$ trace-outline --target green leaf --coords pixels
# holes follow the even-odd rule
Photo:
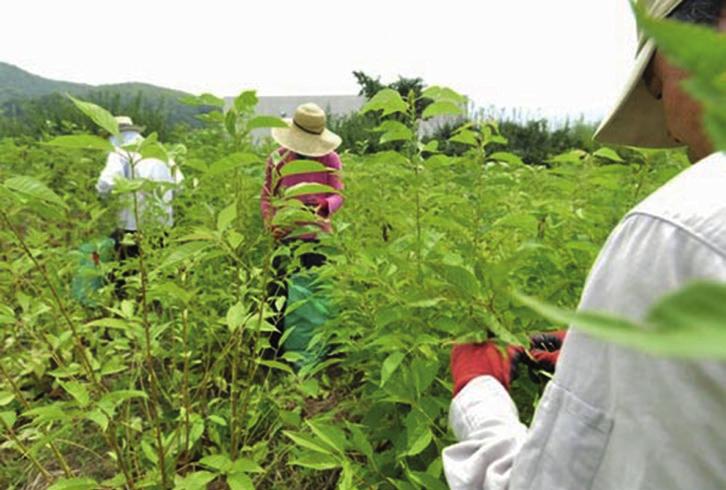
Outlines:
[[[216,478],[216,474],[205,471],[198,471],[196,472],[187,474],[185,477],[176,476],[175,486],[175,490],[207,490],[207,484]]]
[[[273,116],[260,115],[254,117],[248,122],[247,129],[250,130],[265,128],[287,128],[290,126],[281,118]]]
[[[726,360],[726,331],[723,327],[723,320],[726,316],[726,285],[718,283],[695,282],[676,292],[665,296],[652,307],[642,322],[635,322],[602,313],[585,311],[571,312],[522,295],[515,295],[521,302],[548,319],[563,324],[570,324],[598,338],[655,355],[669,358]]]
[[[302,452],[300,455],[292,459],[289,463],[291,465],[299,466],[321,471],[322,470],[328,470],[341,467],[341,462],[334,456],[330,455],[308,452]]]
[[[89,135],[64,135],[62,136],[58,136],[47,142],[48,145],[66,148],[103,151],[106,152],[110,152],[114,150],[113,145],[107,140],[97,136]]]
[[[238,203],[234,202],[229,205],[219,212],[217,219],[217,231],[224,231],[237,217],[237,204]]]
[[[11,410],[7,410],[9,411],[4,411],[0,412],[0,419],[6,427],[11,428],[13,427],[17,419],[17,415],[15,411]]]
[[[518,156],[512,153],[506,152],[495,152],[488,156],[488,160],[493,161],[498,161],[507,163],[515,165],[523,165],[524,163],[522,159]]]
[[[327,172],[336,171],[320,162],[312,160],[294,160],[285,164],[281,167],[279,172],[281,177],[308,173]]]
[[[305,434],[298,432],[287,431],[283,431],[283,434],[292,439],[295,444],[303,448],[309,449],[316,452],[329,455],[333,455],[330,449],[329,449],[322,443]]]
[[[467,296],[476,296],[480,293],[481,287],[473,273],[461,266],[439,263],[430,265],[446,282],[453,286],[461,293]]]
[[[9,190],[20,193],[30,198],[67,208],[65,202],[53,191],[44,184],[34,178],[25,176],[10,177],[4,182],[4,186]]]
[[[77,99],[70,95],[67,96],[77,108],[87,116],[100,128],[113,135],[119,135],[119,127],[113,115],[105,109],[95,104]]]
[[[383,387],[390,378],[395,372],[398,368],[405,357],[405,352],[396,351],[389,355],[384,361],[382,365],[381,372],[381,379],[380,386]]]
[[[373,131],[384,133],[380,136],[380,143],[384,144],[397,141],[411,141],[413,138],[413,132],[404,124],[398,121],[390,120],[386,120]]]
[[[90,412],[85,415],[85,418],[92,421],[98,425],[104,432],[107,430],[109,421],[108,417],[100,410],[98,409]]]
[[[61,382],[59,383],[67,393],[68,393],[72,396],[81,408],[87,407],[90,403],[90,396],[88,391],[85,385],[77,381],[69,381],[67,382]]]
[[[593,153],[593,157],[594,156],[612,161],[623,163],[624,161],[616,151],[610,148],[602,147]]]
[[[430,422],[424,414],[417,410],[412,410],[405,419],[407,448],[406,455],[413,456],[420,454],[429,446],[433,439],[433,435],[429,426]]]
[[[238,112],[243,114],[247,112],[251,112],[258,103],[259,100],[254,90],[246,90],[242,92],[235,98],[234,105],[235,108]]]
[[[337,427],[318,421],[306,421],[306,423],[317,437],[340,454],[344,455],[347,443],[345,433]]]
[[[193,96],[191,95],[182,97],[178,100],[183,104],[193,106],[211,106],[220,109],[224,107],[224,100],[212,94],[208,93],[204,93],[198,96]]]
[[[459,106],[466,104],[467,100],[467,97],[458,93],[450,88],[438,86],[430,86],[423,90],[421,97],[427,99],[434,101],[446,101],[451,102]]]
[[[209,243],[199,241],[195,242],[190,242],[174,247],[171,252],[166,258],[160,267],[160,269],[168,268],[168,267],[182,263],[195,257],[204,250],[209,247]]]
[[[230,490],[254,490],[254,485],[252,480],[249,476],[244,473],[234,473],[227,475],[226,481],[230,488]]]
[[[215,470],[221,473],[227,473],[232,467],[232,462],[228,456],[223,454],[215,454],[213,455],[205,456],[198,461],[202,465]]]
[[[0,407],[3,407],[9,405],[14,399],[14,394],[11,392],[3,390],[4,391],[0,391]]]
[[[241,302],[237,302],[237,303],[230,307],[226,315],[226,324],[228,327],[230,332],[234,332],[241,327],[245,319],[246,315],[246,310],[244,306]]]
[[[453,102],[445,100],[433,102],[424,110],[422,115],[423,119],[429,119],[438,116],[458,116],[463,115],[463,110],[461,106]]]
[[[308,195],[325,193],[336,194],[339,192],[334,188],[325,184],[313,183],[307,183],[303,182],[289,187],[285,189],[284,194],[285,198],[293,198]]]
[[[472,146],[477,146],[478,144],[477,134],[473,131],[469,130],[464,130],[458,132],[449,139],[450,142],[458,143],[467,145]]]
[[[99,488],[98,483],[94,479],[86,477],[78,477],[80,478],[60,479],[47,488],[49,490],[95,490]]]
[[[232,473],[263,473],[264,469],[258,464],[252,460],[247,458],[239,458],[231,464],[229,472]]]
[[[380,91],[370,100],[363,106],[360,112],[363,114],[373,111],[382,111],[382,115],[385,116],[395,113],[405,113],[408,109],[408,105],[397,91],[388,88]]]

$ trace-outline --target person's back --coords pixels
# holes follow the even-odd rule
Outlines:
[[[702,490],[726,488],[726,467],[723,456],[726,445],[726,426],[722,420],[726,412],[726,364],[715,362],[691,362],[659,358],[594,339],[573,328],[565,344],[555,375],[525,444],[515,460],[510,488],[634,489],[692,488]],[[694,280],[708,279],[726,282],[726,202],[726,155],[720,152],[686,170],[633,209],[622,221],[603,249],[588,279],[580,306],[585,311],[612,311],[634,320],[641,320],[653,304],[665,295]],[[582,366],[597,366],[597,371],[583,372]]]
[[[119,117],[123,121],[130,121],[122,130],[120,136],[111,139],[116,149],[108,155],[105,166],[100,175],[96,185],[96,190],[102,195],[108,195],[115,186],[119,178],[147,180],[158,183],[179,184],[184,178],[180,170],[173,161],[165,162],[155,158],[144,158],[138,153],[124,149],[144,141],[136,126],[132,126],[129,118]],[[140,218],[151,211],[163,226],[173,226],[173,211],[172,206],[173,192],[170,188],[159,194],[144,192],[137,192],[138,213]],[[119,212],[119,229],[127,231],[136,231],[138,226],[131,194],[124,196],[122,208]]]

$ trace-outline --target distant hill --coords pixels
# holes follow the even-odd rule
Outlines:
[[[122,94],[135,96],[140,92],[147,98],[170,98],[175,100],[188,94],[184,92],[143,83],[134,82],[93,86],[92,85],[48,79],[31,73],[11,64],[0,62],[0,104],[13,99],[38,97],[55,93],[69,93],[73,95],[80,95],[85,93],[102,91],[107,92],[117,92]]]
[[[48,120],[52,131],[62,131],[62,120],[83,125],[83,117],[74,117],[75,111],[63,96],[66,93],[98,103],[114,113],[129,115],[137,119],[151,130],[166,134],[180,123],[192,126],[196,126],[200,124],[196,116],[208,109],[201,107],[192,107],[179,103],[180,98],[189,95],[185,92],[138,82],[98,85],[93,85],[48,79],[31,73],[11,64],[0,62],[0,131],[9,134],[30,134],[35,136],[48,132]]]

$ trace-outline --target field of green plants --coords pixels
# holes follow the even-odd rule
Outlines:
[[[450,141],[420,141],[417,129],[420,119],[460,111],[462,97],[450,90],[432,86],[419,95],[380,90],[362,110],[381,119],[370,139],[390,149],[369,157],[344,153],[345,207],[335,217],[335,232],[321,242],[330,261],[319,272],[335,312],[313,341],[331,347],[324,362],[296,370],[293,357],[264,355],[272,328],[269,289],[275,256],[302,253],[277,244],[261,224],[259,196],[269,144],[252,144],[250,130],[281,124],[274,118],[255,115],[255,92],[242,92],[225,116],[220,100],[208,95],[189,102],[220,108],[206,115],[207,128],[181,134],[173,144],[162,145],[151,135],[137,151],[147,156],[175,159],[187,176],[174,202],[176,223],[159,247],[164,229],[143,228],[140,258],[123,263],[101,262],[100,278],[127,270],[128,299],[117,300],[109,283],[86,306],[75,300],[71,290],[81,244],[105,239],[115,228],[114,201],[138,191],[159,192],[158,185],[132,180],[121,183],[112,202],[101,201],[93,188],[109,144],[99,136],[74,134],[48,140],[0,139],[0,340],[0,487],[12,489],[139,489],[362,488],[445,489],[439,452],[453,440],[446,423],[450,392],[448,353],[453,342],[495,337],[504,342],[524,342],[529,333],[560,328],[523,305],[521,293],[564,308],[574,308],[589,268],[610,231],[628,209],[688,164],[684,154],[603,148],[591,154],[577,149],[527,165],[514,153],[490,150],[507,144],[494,122],[472,121],[455,131]],[[524,419],[530,418],[546,377],[520,373],[512,392]],[[118,131],[108,112],[76,100],[79,110],[108,132]],[[451,142],[468,150],[455,158],[438,151]],[[301,209],[291,209],[286,218],[299,221]]]
[[[336,313],[315,338],[333,349],[325,362],[296,372],[287,358],[262,356],[270,331],[267,289],[274,255],[290,253],[266,233],[258,210],[267,146],[251,144],[249,129],[280,122],[254,115],[255,95],[244,91],[226,117],[211,112],[207,129],[184,134],[183,144],[163,147],[148,137],[142,155],[172,154],[187,176],[175,202],[176,222],[164,248],[155,246],[162,230],[144,229],[141,255],[128,282],[135,292],[119,303],[108,284],[90,308],[74,301],[70,288],[81,243],[104,239],[115,227],[115,210],[96,195],[94,184],[105,157],[105,140],[89,135],[63,136],[49,142],[3,140],[0,149],[3,206],[1,300],[0,320],[3,334],[1,417],[5,431],[0,478],[5,488],[61,477],[81,478],[55,488],[205,488],[210,481],[233,488],[444,488],[439,453],[451,440],[446,421],[449,400],[448,353],[453,340],[482,339],[492,334],[505,341],[521,341],[530,332],[555,328],[512,298],[514,290],[563,306],[575,307],[587,271],[608,233],[628,208],[683,168],[685,157],[660,152],[619,154],[607,148],[591,155],[577,149],[536,165],[526,165],[513,153],[487,151],[489,145],[505,143],[492,122],[465,125],[452,139],[471,148],[462,158],[437,153],[438,142],[418,143],[414,104],[392,91],[382,91],[364,109],[390,114],[373,137],[396,148],[370,157],[344,154],[345,206],[335,218],[336,232],[322,241],[330,260],[321,273]],[[455,110],[458,94],[434,87],[423,93],[431,102],[424,117]],[[531,414],[540,386],[524,374],[513,391],[524,415]],[[81,106],[104,125],[104,112]],[[131,180],[119,188],[122,195],[138,188]],[[198,103],[220,104],[208,95]],[[121,266],[111,262],[101,265],[107,271]]]

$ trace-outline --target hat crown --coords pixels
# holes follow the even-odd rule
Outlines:
[[[124,125],[133,125],[133,122],[130,116],[117,116],[114,118],[119,126]]]
[[[307,103],[299,106],[296,110],[293,119],[293,123],[298,127],[306,132],[319,135],[323,133],[326,127],[326,116],[324,111],[317,104],[311,103]]]

